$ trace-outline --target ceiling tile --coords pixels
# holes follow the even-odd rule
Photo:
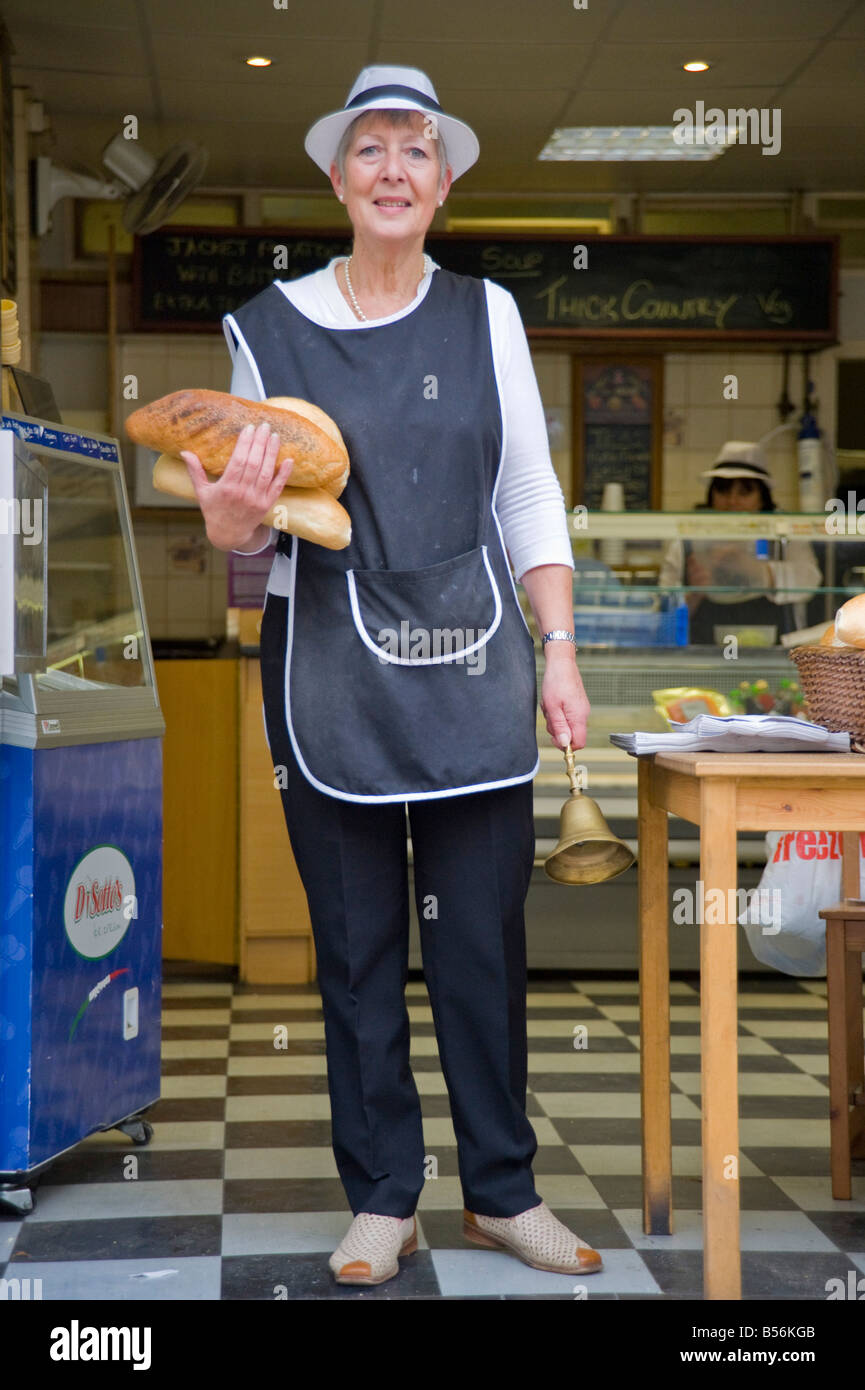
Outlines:
[[[36,0],[4,0],[2,12],[7,27],[17,45],[17,33],[27,25],[38,20],[46,46],[50,48],[54,26],[72,26],[89,29],[138,30],[139,22],[135,0],[114,0],[109,4],[102,0]]]
[[[145,64],[145,57],[138,30],[120,32],[116,29],[83,27],[64,24],[46,26],[42,21],[31,18],[15,25],[13,71],[16,76],[20,67],[36,67],[55,72],[67,71],[80,73],[86,88],[86,75],[92,72],[108,72],[120,75],[131,73],[140,74]]]
[[[812,48],[809,43],[783,41],[740,43],[714,43],[702,47],[698,56],[712,64],[708,73],[690,75],[683,72],[682,65],[690,56],[686,46],[666,38],[648,46],[634,43],[603,43],[596,46],[580,86],[586,90],[612,88],[627,90],[655,89],[675,84],[678,91],[687,88],[688,100],[703,99],[712,104],[719,90],[737,92],[747,85],[765,92],[787,81],[800,66],[808,61]]]
[[[449,91],[494,89],[505,86],[515,91],[550,87],[571,88],[577,82],[592,51],[590,45],[558,44],[548,42],[502,43],[453,42],[436,39],[423,44],[423,66],[441,97],[441,88],[446,85]],[[391,41],[382,41],[378,61],[388,63],[405,61],[398,46]]]
[[[175,89],[165,117],[170,121],[191,121],[221,129],[227,125],[236,124],[244,126],[248,142],[266,139],[264,128],[259,135],[249,129],[254,126],[272,124],[278,127],[286,119],[296,119],[305,132],[317,116],[342,107],[344,99],[340,89],[330,87],[301,89],[291,84],[281,87],[262,88],[256,91],[242,85],[226,85],[223,89],[223,102],[218,106],[214,105],[212,87],[206,82],[188,81]]]
[[[847,40],[827,43],[805,68],[797,84],[802,87],[821,86],[826,87],[837,84],[853,84],[858,88],[860,96],[860,118],[865,119],[865,96],[862,89],[865,81],[865,41]]]
[[[687,44],[729,39],[732,34],[740,41],[757,39],[780,40],[820,38],[828,34],[850,9],[850,0],[764,0],[724,0],[723,4],[707,2],[685,4],[678,0],[628,0],[615,15],[604,35],[605,40],[631,42],[638,38],[651,42],[677,37]]]
[[[524,40],[579,44],[595,42],[610,20],[606,7],[591,0],[586,10],[575,10],[570,0],[464,0],[435,0],[434,5],[427,0],[382,0],[379,35],[383,41],[397,38],[416,43],[419,35],[433,34],[436,38],[451,42],[473,41],[492,46],[501,41],[512,43]],[[424,68],[423,44],[412,63]]]
[[[276,9],[270,0],[257,0],[252,5],[241,0],[146,0],[147,20],[153,33],[170,33],[188,35],[235,35],[247,39],[266,37],[277,39],[287,35],[325,38],[362,39],[369,37],[375,12],[373,5],[352,0],[316,0],[316,4],[303,0],[289,0],[286,9]],[[423,20],[418,19],[414,32],[422,32],[429,19],[428,11]]]
[[[134,114],[141,120],[153,120],[153,97],[151,85],[147,79],[109,74],[92,73],[83,78],[77,73],[47,73],[34,69],[24,69],[15,75],[21,83],[30,87],[34,95],[43,101],[52,119],[55,132],[59,132],[68,113],[92,114],[96,110],[110,122],[114,131],[118,129],[122,115]]]
[[[244,94],[277,91],[284,97],[287,85],[304,94],[310,111],[316,114],[320,90],[329,88],[338,94],[336,105],[342,107],[354,78],[365,64],[365,45],[355,40],[333,39],[291,39],[281,36],[279,41],[268,45],[266,56],[273,57],[272,67],[261,69],[249,68],[243,60],[255,52],[255,45],[241,36],[216,35],[209,33],[196,41],[194,52],[177,43],[176,38],[165,34],[154,35],[152,46],[164,105],[168,114],[190,77],[202,87],[208,85],[212,104],[216,92],[229,93],[231,101],[244,100]]]

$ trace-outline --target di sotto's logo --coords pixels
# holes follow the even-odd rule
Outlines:
[[[111,845],[100,845],[88,852],[78,863],[70,876],[64,900],[64,926],[68,939],[78,954],[90,960],[101,959],[110,953],[122,940],[136,912],[135,881],[131,864],[119,849]]]

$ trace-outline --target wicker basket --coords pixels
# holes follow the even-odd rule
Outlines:
[[[849,732],[853,751],[865,753],[865,649],[807,645],[791,649],[790,656],[797,668],[800,683],[806,706],[805,713],[811,721],[833,731]]]

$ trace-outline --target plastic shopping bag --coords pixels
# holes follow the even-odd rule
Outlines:
[[[763,963],[793,976],[826,975],[826,921],[818,916],[819,910],[835,905],[841,898],[841,867],[842,831],[790,831],[766,833],[767,862],[758,888],[739,918],[754,956]],[[863,873],[864,833],[859,835],[860,855],[860,897],[865,897],[865,877]]]

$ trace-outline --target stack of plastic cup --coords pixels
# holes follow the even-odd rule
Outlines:
[[[3,365],[15,365],[20,361],[21,353],[17,308],[15,301],[4,298],[0,303],[0,359]]]
[[[611,482],[604,485],[601,503],[601,511],[623,512],[625,508],[624,488],[621,483]],[[613,538],[601,540],[600,547],[600,557],[603,562],[612,566],[624,564],[625,554],[625,539]]]

